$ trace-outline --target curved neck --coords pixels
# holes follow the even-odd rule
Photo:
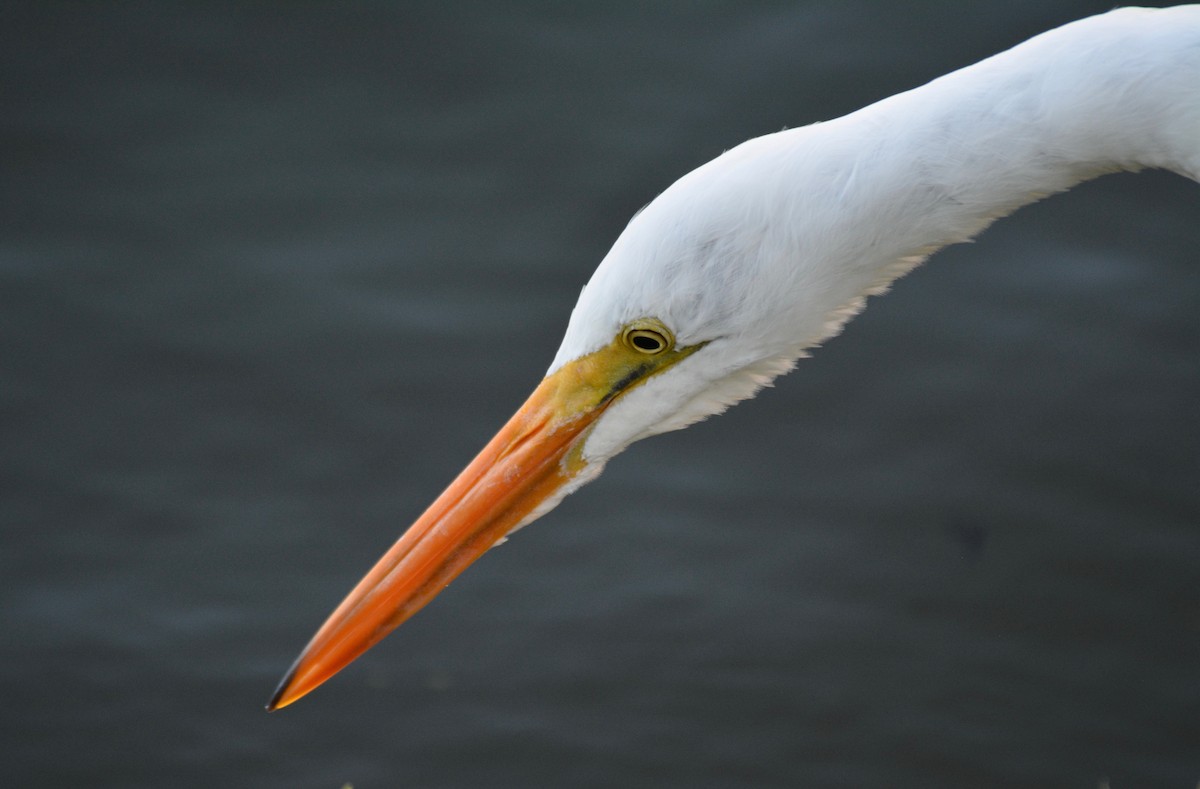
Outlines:
[[[968,239],[993,221],[1024,205],[1107,172],[1155,167],[1200,180],[1200,5],[1158,10],[1129,8],[1086,19],[1044,34],[1006,52],[835,121],[860,139],[870,129],[878,136],[859,155],[873,159],[859,164],[888,170],[913,215],[909,225],[920,249]]]
[[[796,352],[830,337],[863,306],[863,297],[885,291],[891,282],[946,245],[969,240],[995,221],[1020,207],[1107,172],[1156,166],[1200,181],[1200,4],[1166,9],[1122,9],[1055,29],[991,58],[838,119],[750,141],[747,155],[779,163],[770,201],[787,216],[777,250],[789,244],[800,273],[777,293],[749,294],[791,312],[790,326],[776,338]]]
[[[994,221],[1021,206],[1108,171],[1162,166],[1200,181],[1200,4],[1166,9],[1122,9],[1060,27],[994,57],[841,118],[752,139],[682,177],[634,217],[583,291],[551,369],[602,346],[630,320],[652,315],[669,324],[682,345],[716,340],[704,351],[716,370],[752,369],[756,387],[788,367],[804,350],[831,336],[875,294],[942,246],[970,239]],[[729,358],[715,363],[725,347]]]

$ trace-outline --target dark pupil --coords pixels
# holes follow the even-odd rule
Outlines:
[[[639,334],[632,338],[633,344],[638,348],[645,351],[658,351],[662,346],[661,341],[656,337]]]

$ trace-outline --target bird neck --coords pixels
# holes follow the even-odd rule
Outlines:
[[[891,282],[944,246],[969,240],[997,219],[1022,206],[1107,172],[1161,167],[1200,181],[1200,4],[1169,9],[1123,9],[1058,28],[996,56],[833,121],[759,138],[758,152],[781,160],[773,199],[791,218],[782,224],[802,229],[793,235],[800,275],[778,300],[793,307],[792,349],[804,348],[832,336],[863,306],[864,297],[885,291]]]
[[[891,163],[891,176],[904,194],[912,221],[889,223],[889,227],[910,227],[919,249],[968,239],[993,221],[1019,207],[1108,172],[1161,167],[1200,181],[1200,4],[1169,9],[1122,9],[1056,29],[1003,53],[841,119],[852,130],[882,132],[860,154]]]
[[[767,135],[745,142],[681,178],[634,217],[583,291],[551,370],[605,345],[630,320],[651,316],[671,326],[680,345],[703,343],[711,374],[732,383],[700,411],[744,398],[788,367],[810,347],[830,337],[874,295],[939,248],[972,238],[994,221],[1021,206],[1106,172],[1158,166],[1200,180],[1200,4],[1166,9],[1122,9],[1061,27],[984,61],[835,120]]]

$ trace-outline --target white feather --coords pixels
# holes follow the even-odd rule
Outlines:
[[[638,318],[657,317],[673,330],[681,347],[706,342],[704,349],[624,395],[597,421],[585,445],[584,456],[599,465],[637,439],[688,425],[751,395],[791,368],[806,350],[832,336],[874,296],[941,247],[969,240],[994,221],[1021,206],[1106,172],[1156,166],[1200,179],[1200,5],[1164,9],[1121,9],[1054,29],[1001,54],[839,119],[749,140],[681,178],[633,218],[582,292],[550,372],[609,343],[625,323]]]

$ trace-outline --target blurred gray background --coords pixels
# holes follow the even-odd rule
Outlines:
[[[782,3],[9,3],[0,10],[0,612],[0,778],[18,787],[581,787],[886,786],[1193,787],[1200,778],[1200,435],[1200,186],[1169,174],[1116,175],[1030,208],[912,274],[775,389],[713,421],[638,445],[552,515],[483,559],[419,616],[311,697],[273,716],[261,709],[279,677],[333,606],[518,405],[548,366],[577,293],[630,215],[677,177],[748,137],[843,114],[1112,3],[1055,1],[871,3]]]

